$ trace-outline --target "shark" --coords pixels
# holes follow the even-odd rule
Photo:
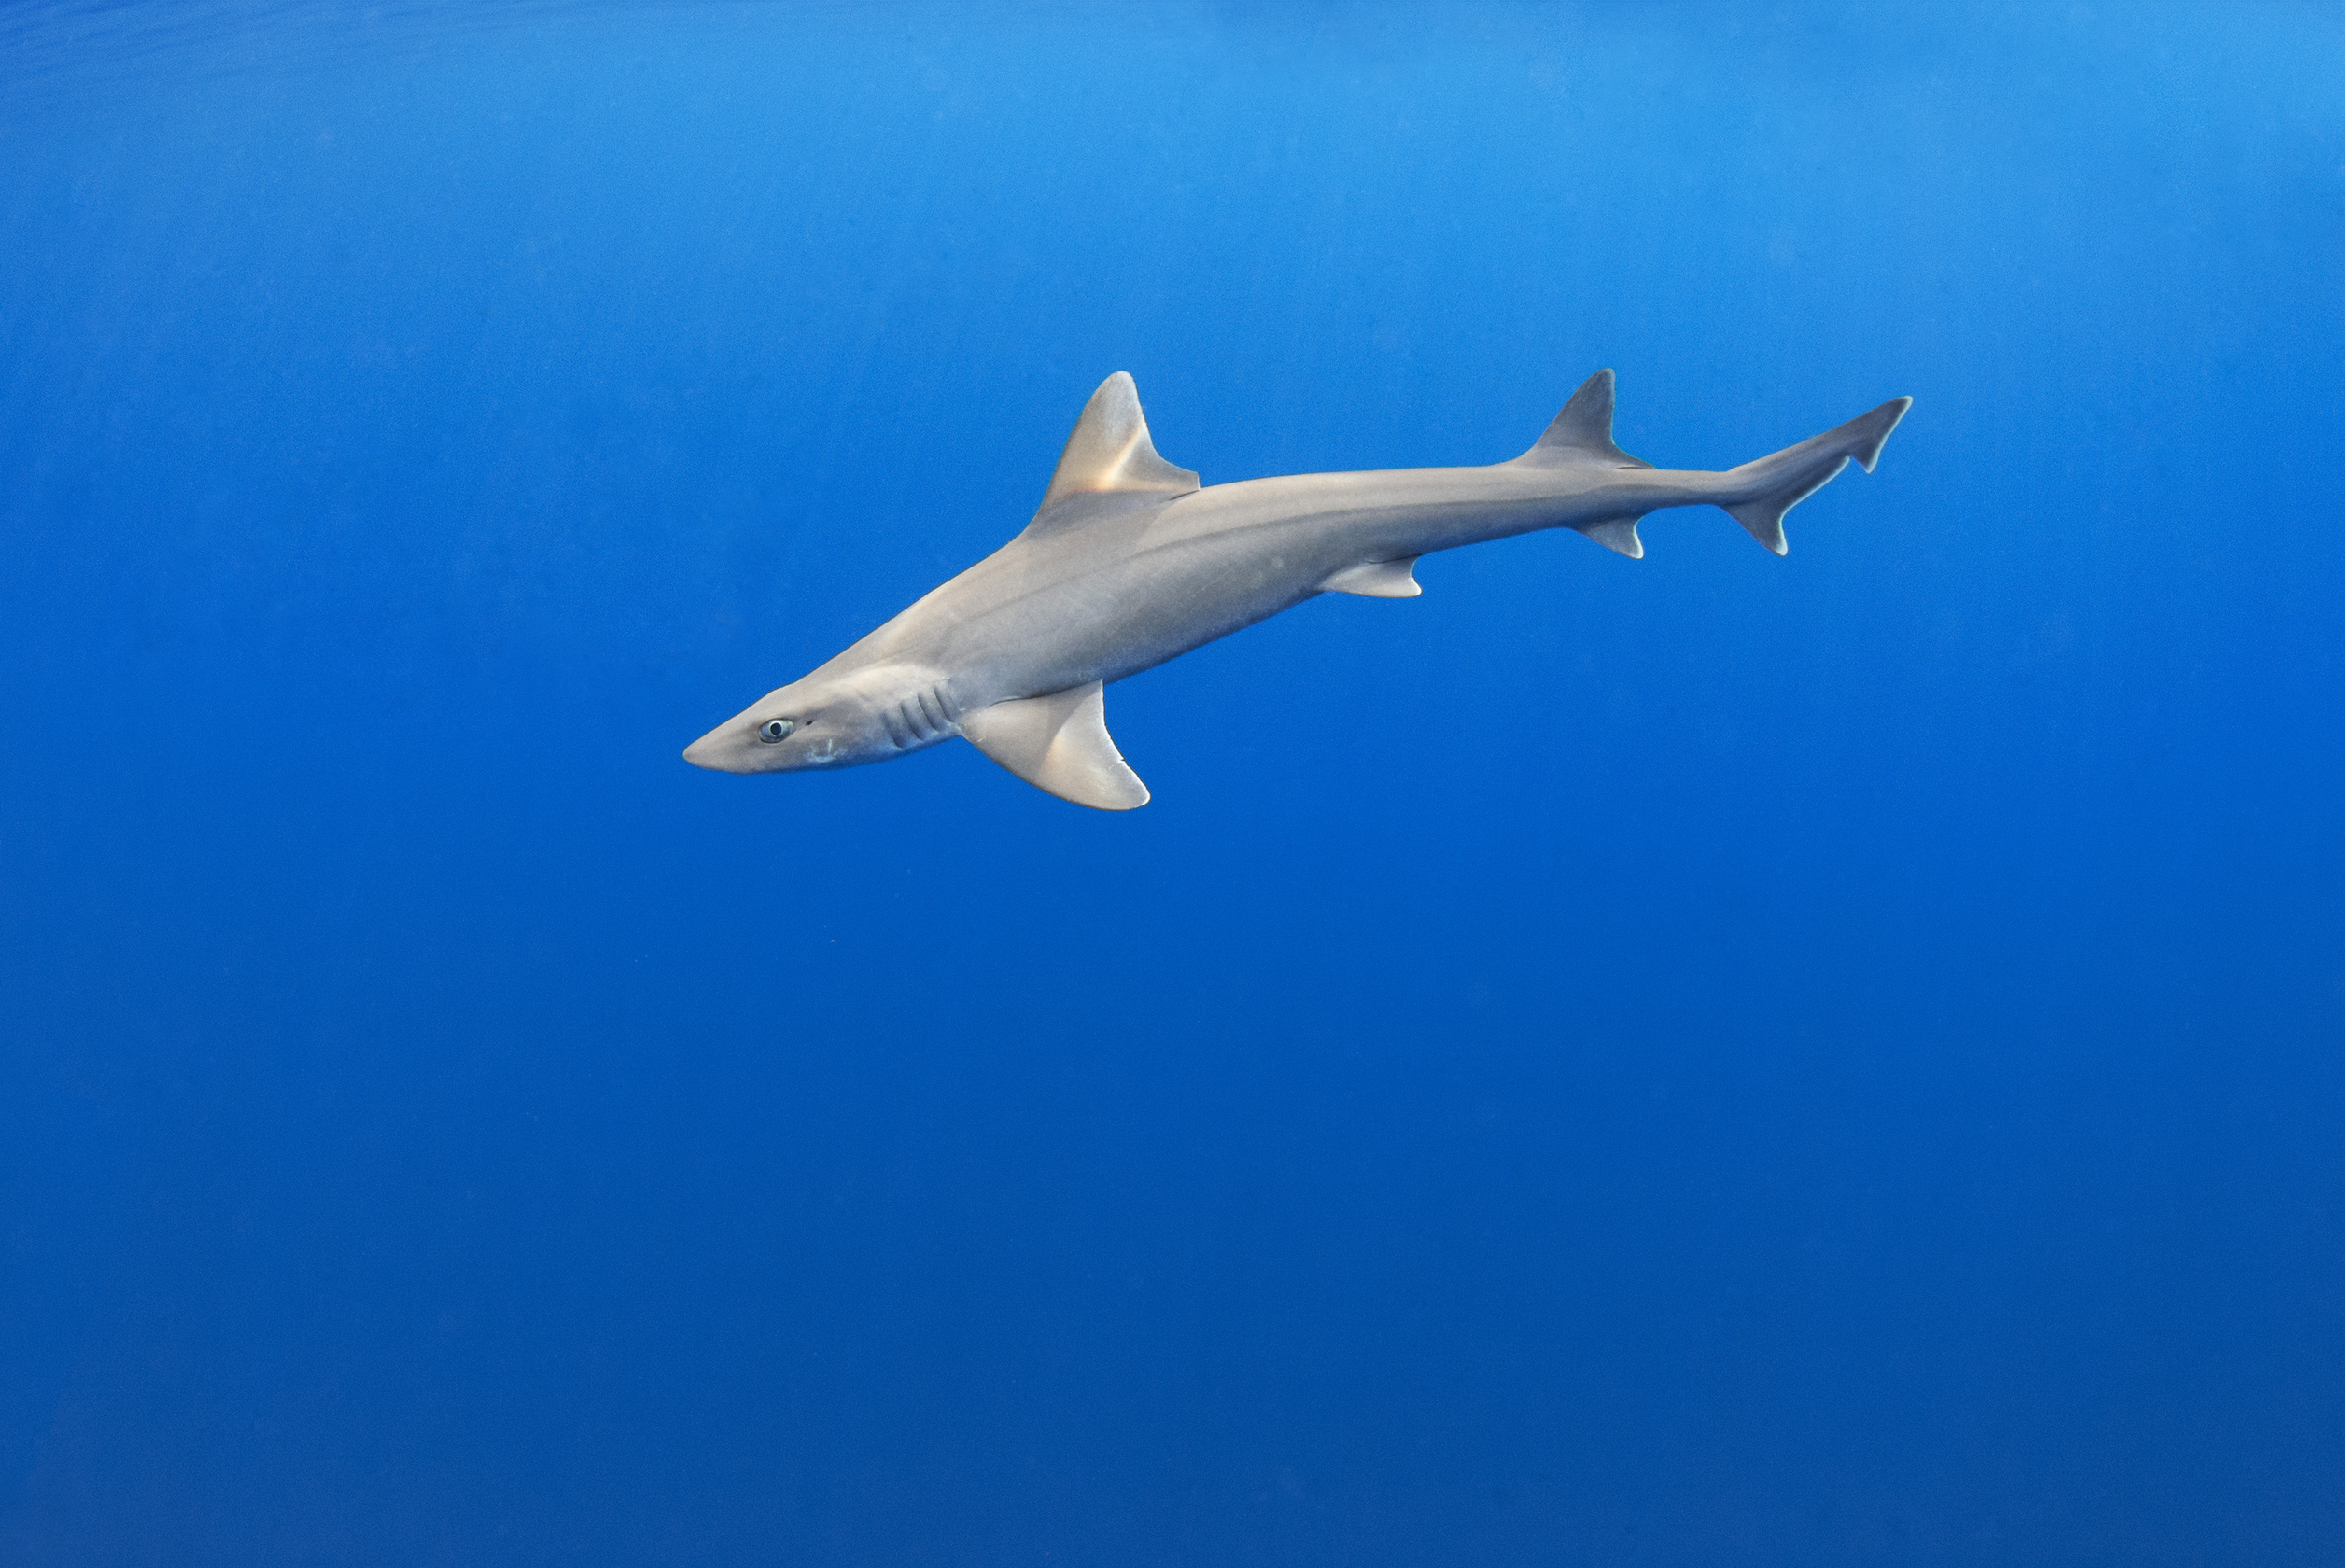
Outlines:
[[[1104,720],[1104,688],[1327,593],[1397,600],[1420,595],[1415,564],[1426,554],[1544,529],[1571,529],[1629,558],[1644,556],[1637,523],[1658,509],[1718,506],[1776,555],[1785,554],[1784,514],[1855,461],[1869,473],[1912,399],[1903,396],[1800,443],[1724,471],[1664,469],[1626,454],[1613,442],[1615,374],[1608,368],[1587,379],[1528,451],[1495,465],[1302,474],[1201,485],[1199,475],[1158,455],[1130,374],[1111,374],[1084,406],[1036,512],[1020,534],[804,677],[771,692],[684,749],[685,762],[734,774],[820,772],[890,761],[961,737],[1012,774],[1063,800],[1106,811],[1141,807],[1151,793],[1112,740]]]

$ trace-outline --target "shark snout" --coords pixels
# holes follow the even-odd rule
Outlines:
[[[730,743],[723,725],[698,738],[684,749],[682,759],[695,766],[717,771],[744,772],[737,760],[740,749],[737,743]]]

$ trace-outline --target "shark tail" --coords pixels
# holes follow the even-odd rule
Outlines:
[[[1727,477],[1737,482],[1738,497],[1718,503],[1764,546],[1779,556],[1788,552],[1781,521],[1790,509],[1836,476],[1852,457],[1867,472],[1872,471],[1887,439],[1911,405],[1911,397],[1899,397],[1823,434],[1727,471]]]

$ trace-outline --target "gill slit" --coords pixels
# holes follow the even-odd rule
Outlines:
[[[943,681],[935,681],[877,710],[892,743],[901,751],[944,740],[958,733],[958,711]]]

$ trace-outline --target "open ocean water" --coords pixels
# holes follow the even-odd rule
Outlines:
[[[0,1551],[8,1565],[2124,1565],[2345,1562],[2345,684],[2338,605],[2345,580],[2345,14],[2336,6],[241,5],[19,1],[0,18]],[[1217,481],[1510,457],[1608,364],[1625,449],[1670,467],[1725,468],[1913,394],[1876,474],[1849,471],[1794,512],[1781,561],[1713,510],[1655,514],[1641,563],[1551,533],[1426,558],[1414,602],[1328,596],[1110,690],[1110,725],[1156,801],[1116,816],[1051,800],[960,744],[840,776],[728,778],[684,765],[679,749],[1017,533],[1093,386],[1131,371],[1162,454]]]

